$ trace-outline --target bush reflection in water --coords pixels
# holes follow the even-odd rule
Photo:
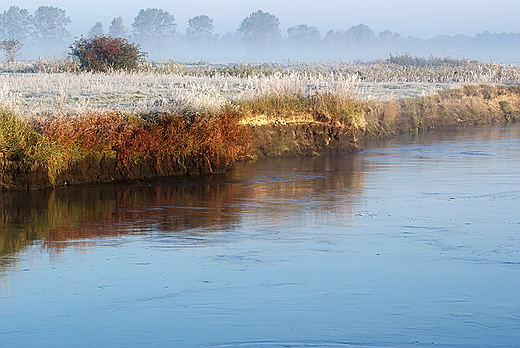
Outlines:
[[[353,200],[363,187],[363,173],[359,167],[361,163],[352,155],[352,161],[335,161],[334,157],[272,159],[244,165],[226,174],[213,176],[165,178],[152,181],[135,181],[102,185],[89,185],[38,191],[18,192],[0,192],[0,225],[2,229],[0,236],[0,267],[7,267],[12,261],[11,255],[21,251],[27,246],[36,243],[49,252],[56,252],[71,245],[87,247],[101,237],[119,237],[126,234],[138,233],[153,234],[170,234],[180,244],[192,243],[195,238],[199,244],[209,240],[214,231],[228,231],[245,219],[274,223],[281,220],[293,219],[299,222],[307,218],[315,220],[352,214],[350,202],[336,192],[351,189]]]

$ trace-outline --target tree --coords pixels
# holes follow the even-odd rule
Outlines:
[[[16,57],[20,55],[21,53],[20,51],[23,46],[18,40],[12,39],[6,39],[0,42],[0,51],[4,52],[7,58],[7,62],[14,62]]]
[[[104,33],[103,26],[101,22],[96,22],[96,23],[90,30],[88,34],[89,37],[100,36],[102,36]]]
[[[102,36],[95,36],[87,39],[83,37],[73,43],[70,47],[71,51],[69,54],[79,61],[81,70],[87,71],[104,72],[112,70],[134,70],[138,69],[140,63],[144,60],[146,53],[142,52],[137,44],[130,43],[124,38],[115,38],[104,35]]]
[[[70,36],[69,32],[66,30],[66,26],[71,23],[70,17],[66,16],[66,11],[63,9],[51,6],[41,6],[35,11],[34,20],[34,24],[37,37],[43,39],[44,43],[52,42],[55,48],[57,40]]]
[[[161,45],[164,40],[171,38],[176,34],[176,26],[174,17],[167,11],[155,8],[149,8],[145,10],[141,9],[132,24],[134,35],[141,43],[151,43],[152,48],[155,48],[156,44]]]
[[[281,37],[279,25],[280,27],[279,19],[270,13],[259,10],[254,12],[248,17],[244,18],[237,31],[237,35],[246,43],[256,46],[269,46],[280,40]]]
[[[318,45],[321,39],[319,31],[315,27],[302,24],[288,28],[287,32],[288,36],[288,42],[293,45],[303,46],[304,45],[308,46],[309,45]]]
[[[352,37],[355,43],[363,45],[373,42],[375,38],[375,33],[368,26],[361,23],[355,26],[351,27],[348,31],[348,32]]]
[[[0,37],[21,41],[23,41],[27,38],[29,34],[32,29],[32,23],[33,19],[31,15],[27,9],[21,9],[17,6],[11,6],[8,10],[4,11],[0,16]]]
[[[127,30],[125,26],[123,24],[123,18],[121,17],[117,17],[113,19],[109,28],[109,36],[113,37],[126,38],[127,36]]]
[[[326,34],[326,35],[323,41],[325,45],[335,50],[339,50],[344,49],[351,44],[353,39],[351,33],[343,30],[335,31],[330,29]]]
[[[401,43],[402,39],[399,33],[395,33],[389,30],[385,30],[385,31],[379,33],[379,43],[382,45],[392,46],[397,45]]]
[[[214,33],[214,28],[213,19],[205,15],[200,15],[193,18],[188,21],[188,27],[186,31],[187,40],[192,43],[195,43],[201,45],[209,43],[215,40],[216,36]]]

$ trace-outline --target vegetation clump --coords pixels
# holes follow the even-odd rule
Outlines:
[[[504,113],[505,119],[506,117],[507,122],[515,122],[519,120],[520,118],[520,113],[519,111],[514,109],[509,101],[505,100],[504,101],[500,101],[499,104],[501,109]]]
[[[130,71],[137,70],[144,61],[147,53],[141,52],[139,44],[130,43],[124,38],[115,38],[105,35],[88,38],[81,38],[75,41],[70,47],[71,50],[70,55],[79,61],[81,70],[91,72],[104,72],[120,70]]]
[[[39,145],[40,141],[40,137],[35,130],[31,128],[29,122],[18,117],[8,110],[4,109],[0,109],[0,152],[10,160],[25,159],[32,160],[36,155],[35,147]]]
[[[401,66],[410,67],[418,67],[422,68],[429,67],[465,67],[469,66],[473,64],[478,64],[478,61],[474,60],[464,59],[459,59],[453,58],[449,56],[445,57],[436,57],[432,55],[427,58],[418,56],[412,56],[409,52],[405,52],[407,53],[401,55],[399,54],[394,55],[390,54],[386,61],[389,63]]]
[[[126,115],[119,112],[107,111],[103,113],[90,112],[81,115],[48,117],[40,121],[24,119],[7,110],[0,110],[0,155],[4,160],[38,166],[47,171],[48,181],[53,185],[57,184],[57,178],[64,172],[72,169],[83,161],[91,159],[111,159],[115,161],[115,170],[120,178],[132,178],[135,167],[144,164],[157,176],[189,169],[200,172],[213,172],[229,166],[247,155],[251,135],[248,129],[240,124],[236,110],[229,108],[216,115],[197,116],[187,117],[172,113],[164,113],[153,116]]]

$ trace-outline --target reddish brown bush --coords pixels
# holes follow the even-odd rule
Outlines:
[[[70,47],[71,51],[69,54],[78,60],[80,64],[80,69],[87,71],[101,72],[105,72],[113,70],[137,70],[147,53],[141,52],[138,44],[129,43],[125,38],[117,38],[105,36],[96,36],[87,39],[83,37],[73,43]]]

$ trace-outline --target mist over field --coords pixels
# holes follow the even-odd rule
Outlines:
[[[516,64],[520,62],[520,28],[516,16],[520,11],[520,1],[504,0],[495,2],[430,0],[415,2],[399,0],[390,3],[378,0],[361,2],[339,1],[240,1],[230,0],[215,2],[210,0],[175,3],[164,1],[114,1],[106,3],[97,0],[86,3],[74,3],[58,0],[49,5],[33,0],[22,0],[15,3],[2,2],[0,10],[0,40],[16,38],[24,45],[17,60],[60,57],[65,55],[75,38],[106,34],[117,35],[140,44],[150,60],[199,61],[222,63],[249,61],[261,62],[312,61],[363,61],[388,58],[390,54],[403,54],[407,52],[414,56],[447,56],[474,59],[484,62],[492,61]],[[12,15],[24,13],[33,18],[41,7],[63,10],[63,22],[46,33],[33,24],[28,26],[25,36],[9,28],[16,19]],[[46,14],[55,19],[60,16]]]

